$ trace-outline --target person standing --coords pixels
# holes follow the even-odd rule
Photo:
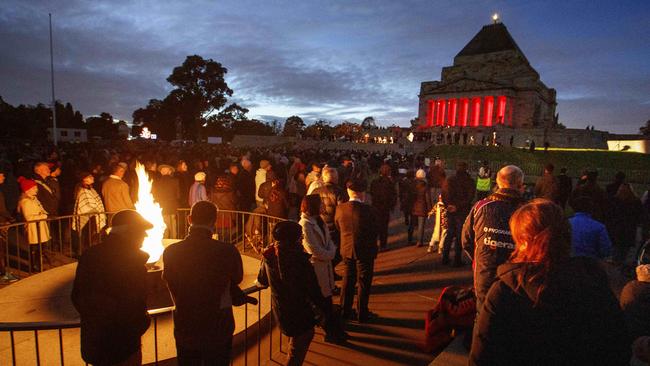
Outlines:
[[[387,164],[382,164],[379,170],[379,177],[372,181],[370,188],[370,192],[372,200],[372,205],[378,217],[379,239],[379,245],[381,251],[387,249],[388,230],[390,215],[397,202],[397,193],[394,182],[391,176],[391,167]]]
[[[180,195],[178,203],[179,207],[189,207],[189,203],[188,201],[190,188],[194,180],[192,176],[188,170],[188,166],[185,160],[179,160],[176,167],[175,175],[179,182]]]
[[[201,201],[192,206],[188,221],[190,225],[189,234],[185,239],[166,248],[163,254],[164,269],[163,278],[167,283],[175,305],[174,316],[174,334],[176,342],[178,364],[182,366],[187,365],[230,365],[232,340],[235,324],[232,310],[233,300],[231,293],[232,288],[239,285],[243,279],[243,267],[241,255],[234,246],[212,239],[217,215],[217,207],[210,202]]]
[[[430,190],[430,197],[436,201],[441,192],[442,186],[446,177],[446,173],[444,169],[444,163],[439,157],[435,157],[434,161],[434,165],[430,168],[427,174],[427,182],[429,186]]]
[[[578,197],[571,202],[571,206],[575,213],[569,220],[571,227],[571,232],[572,236],[571,241],[572,256],[585,256],[600,259],[604,259],[611,256],[612,248],[612,244],[605,225],[595,220],[590,216],[593,211],[593,203],[586,197]]]
[[[0,229],[0,284],[4,284],[14,282],[19,279],[7,269],[7,257],[6,259],[8,240],[9,240],[8,233],[8,229]],[[15,221],[15,220],[9,211],[6,204],[4,192],[1,188],[0,191],[0,226],[9,224]],[[0,186],[3,186],[5,182],[5,174],[4,170],[0,169]]]
[[[425,225],[428,214],[432,206],[432,201],[430,195],[430,191],[427,185],[426,174],[423,169],[419,169],[416,173],[414,182],[413,183],[413,202],[409,224],[407,239],[409,244],[412,244],[414,230],[417,224],[416,239],[416,246],[419,247],[423,245],[424,241],[424,237]]]
[[[549,163],[545,166],[544,171],[542,177],[538,179],[535,185],[534,192],[536,198],[544,198],[552,201],[560,205],[559,192],[559,183],[557,178],[553,175],[554,171],[554,165]]]
[[[51,177],[51,172],[49,164],[46,162],[37,162],[34,167],[34,181],[39,186],[37,198],[47,213],[49,218],[58,216],[59,202],[57,193],[52,185],[50,181]]]
[[[260,188],[264,183],[268,181],[268,177],[267,176],[269,171],[272,171],[272,166],[268,160],[261,160],[259,164],[259,168],[256,172],[255,177],[255,198],[257,203],[257,207],[263,207],[264,197],[259,196]]]
[[[152,185],[152,193],[155,199],[160,205],[162,209],[163,219],[165,223],[166,227],[164,238],[169,239],[178,239],[178,227],[177,212],[180,200],[180,186],[178,178],[173,175],[175,170],[172,166],[165,164],[158,165],[159,174],[157,179],[153,180]]]
[[[42,271],[41,262],[41,247],[51,239],[49,227],[47,222],[48,214],[40,202],[37,197],[39,188],[38,184],[33,180],[19,177],[18,182],[20,185],[22,193],[18,203],[18,213],[21,214],[25,221],[39,221],[29,223],[25,226],[28,245],[29,244],[31,271],[38,272]]]
[[[560,173],[557,177],[558,185],[558,198],[560,206],[564,209],[565,208],[570,196],[573,189],[573,185],[572,180],[567,174],[567,168],[561,168]]]
[[[637,227],[641,224],[641,220],[643,213],[643,207],[641,201],[634,193],[628,183],[623,183],[619,186],[617,194],[610,201],[611,209],[608,216],[609,218],[607,224],[612,241],[614,253],[613,258],[615,263],[622,265],[626,264],[627,254],[631,248],[636,245],[636,239]]]
[[[403,214],[404,218],[404,223],[408,228],[410,225],[410,220],[411,212],[413,205],[414,198],[413,185],[413,180],[414,176],[412,170],[408,170],[404,168],[399,168],[398,172],[400,177],[398,181],[399,199],[400,204],[400,208]]]
[[[475,194],[475,183],[467,171],[467,165],[464,161],[457,164],[455,175],[445,180],[442,191],[442,198],[447,210],[447,231],[443,243],[442,264],[448,264],[450,250],[453,245],[455,251],[454,266],[462,266],[461,239],[461,231],[466,218],[471,208],[473,198]]]
[[[487,197],[491,193],[492,189],[491,170],[489,166],[489,162],[486,160],[482,162],[482,163],[477,174],[476,190],[477,198],[477,202]]]
[[[496,279],[497,267],[507,261],[514,249],[514,243],[510,232],[509,221],[512,215],[519,206],[523,204],[524,174],[522,170],[516,166],[510,165],[499,170],[497,174],[497,191],[486,198],[477,202],[472,208],[464,223],[462,233],[462,247],[473,260],[473,279],[476,296],[476,305],[479,312],[490,287]]]
[[[314,268],[320,289],[324,299],[324,329],[326,333],[325,341],[337,343],[345,340],[346,336],[342,329],[338,326],[335,317],[332,301],[332,297],[335,286],[332,262],[336,253],[336,248],[329,234],[330,233],[320,215],[321,209],[321,198],[317,195],[306,195],[301,202],[301,215],[299,223],[302,228],[302,244],[305,252],[311,255],[310,260]]]
[[[335,224],[335,216],[337,207],[348,200],[347,194],[342,190],[338,184],[338,171],[331,167],[325,167],[322,171],[323,186],[314,190],[313,194],[318,194],[322,202],[322,208],[321,217],[325,223],[329,232],[331,238],[336,248],[336,254],[331,264],[334,269],[342,260],[340,253],[340,233]],[[335,272],[334,274],[335,279],[342,279]]]
[[[75,202],[73,212],[76,217],[72,220],[72,230],[77,233],[73,239],[73,255],[77,257],[88,247],[94,244],[94,239],[99,232],[106,226],[106,220],[105,209],[101,199],[93,187],[94,181],[94,176],[89,172],[83,172],[79,174],[80,180],[76,187],[74,192]]]
[[[141,338],[148,328],[150,323],[146,305],[147,287],[146,282],[147,270],[145,266],[149,256],[139,249],[146,235],[146,231],[154,226],[133,210],[124,210],[115,214],[111,221],[110,232],[103,242],[86,250],[82,255],[78,263],[71,296],[73,304],[81,317],[81,350],[83,361],[95,365],[142,365]]]
[[[206,173],[199,171],[194,176],[195,181],[190,188],[188,201],[191,207],[198,202],[203,201],[207,201],[208,199],[207,191],[205,186],[206,178]]]
[[[344,318],[353,319],[352,307],[356,285],[358,289],[357,294],[357,321],[366,322],[378,316],[368,310],[368,305],[374,269],[374,261],[377,255],[378,220],[373,208],[364,202],[367,185],[365,181],[358,179],[347,182],[347,190],[349,201],[338,206],[335,215],[335,224],[341,235],[341,253],[345,267],[340,301]]]
[[[237,185],[240,193],[240,209],[247,212],[251,211],[254,207],[256,193],[255,188],[255,177],[253,172],[252,163],[247,159],[242,159],[241,164],[242,168],[239,173],[238,177],[238,181]]]
[[[290,221],[281,221],[273,227],[272,234],[277,243],[269,246],[263,253],[262,263],[257,280],[258,286],[265,288],[270,286],[273,313],[279,324],[282,333],[290,338],[286,366],[298,366],[302,365],[314,335],[315,318],[314,307],[322,310],[325,302],[314,269],[309,261],[309,255],[305,253],[301,244],[302,227],[297,223]]]
[[[126,170],[124,166],[117,163],[113,168],[110,177],[102,184],[102,195],[107,212],[114,213],[122,210],[135,208],[130,196],[128,184],[123,180]]]
[[[628,336],[623,313],[608,283],[608,276],[595,259],[584,257],[570,257],[570,247],[571,235],[569,226],[560,207],[547,199],[536,199],[516,210],[509,221],[515,249],[509,262],[499,266],[497,274],[498,278],[490,289],[477,319],[469,359],[469,365],[625,365],[630,362],[631,341]]]

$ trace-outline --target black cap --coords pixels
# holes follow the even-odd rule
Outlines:
[[[153,228],[153,225],[148,221],[143,218],[137,211],[129,209],[118,211],[112,218],[110,227],[111,226],[112,230],[117,228],[136,229],[140,229],[145,231]]]

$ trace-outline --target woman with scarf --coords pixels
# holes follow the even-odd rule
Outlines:
[[[96,243],[97,234],[107,225],[104,205],[100,197],[93,187],[94,181],[94,176],[89,172],[83,172],[79,174],[80,181],[75,188],[74,193],[75,201],[73,213],[76,217],[72,221],[72,229],[77,234],[73,236],[73,256],[77,257],[88,247]]]
[[[277,243],[270,246],[264,252],[260,271],[257,279],[258,287],[271,287],[271,298],[273,312],[280,325],[281,332],[290,338],[286,366],[297,366],[302,365],[313,336],[316,320],[313,308],[325,309],[326,305],[316,276],[312,265],[309,260],[310,256],[304,252],[301,243],[302,228],[299,224],[289,221],[283,221],[274,226],[272,234]]]

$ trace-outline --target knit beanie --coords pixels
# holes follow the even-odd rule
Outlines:
[[[21,176],[17,180],[20,186],[22,192],[26,192],[30,190],[32,188],[36,186],[36,182],[35,181]]]

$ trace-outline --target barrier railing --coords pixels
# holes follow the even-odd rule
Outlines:
[[[64,255],[74,254],[75,248],[81,250],[99,242],[98,233],[84,227],[80,231],[72,230],[72,222],[86,216],[96,216],[97,214],[63,216],[51,219],[17,223],[0,226],[0,241],[4,241],[8,266],[18,270],[22,273],[32,274],[32,264],[39,264],[42,271],[47,261],[48,251]],[[16,365],[21,364],[84,364],[77,352],[80,322],[76,321],[44,322],[0,323],[0,337],[9,337],[0,341],[0,364]],[[275,345],[273,341],[275,327],[272,315],[271,303],[267,303],[268,312],[262,312],[263,297],[261,288],[251,287],[244,292],[257,298],[258,305],[244,304],[244,325],[242,333],[236,336],[240,341],[238,346],[233,348],[232,365],[261,365],[272,358],[276,347],[282,348],[282,336]],[[215,234],[221,240],[236,245],[242,253],[250,252],[259,254],[271,241],[271,232],[274,225],[284,219],[261,214],[238,211],[219,211]],[[159,325],[160,321],[171,322],[172,306],[148,310],[152,321],[147,333],[142,338],[143,350],[147,350],[144,362],[158,365],[161,360]],[[58,230],[52,240],[42,242],[40,233],[38,243],[29,244],[25,232],[32,225],[40,225],[43,223]],[[185,237],[190,229],[186,222],[189,209],[179,209],[176,215],[176,240]],[[249,324],[249,306],[257,306],[256,321]],[[26,245],[37,247],[40,252],[37,259],[30,255],[31,251],[25,249]],[[262,348],[268,346],[268,359],[263,353]],[[257,362],[253,363],[249,353],[257,356]],[[31,351],[25,349],[30,342],[34,345]],[[73,331],[74,336],[64,334]],[[83,230],[89,230],[86,236]],[[18,343],[22,347],[18,351]],[[69,354],[76,351],[76,355]]]

